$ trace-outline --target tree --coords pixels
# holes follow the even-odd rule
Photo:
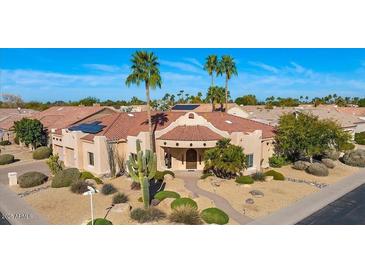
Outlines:
[[[365,98],[361,98],[363,99],[359,99],[357,102],[357,105],[360,107],[365,107]]]
[[[23,118],[19,121],[14,122],[14,130],[18,139],[26,145],[31,145],[34,150],[36,147],[45,143],[45,131],[44,131],[42,123],[38,120],[34,119]]]
[[[236,65],[234,60],[231,56],[227,55],[223,55],[222,58],[219,63],[217,73],[219,75],[225,75],[225,112],[228,108],[228,82],[231,78],[234,75],[238,75]]]
[[[250,95],[246,95],[241,97],[237,97],[235,101],[236,104],[241,105],[257,105],[258,103],[257,99],[255,95],[249,94]]]
[[[327,119],[319,120],[318,116],[314,116],[309,114],[299,113],[294,114],[285,114],[280,117],[275,137],[276,149],[277,154],[284,156],[289,159],[294,161],[303,158],[309,158],[311,161],[313,156],[321,155],[327,150],[331,149],[341,150],[344,144],[348,144],[351,139],[351,135],[343,130],[335,121]]]
[[[147,112],[148,120],[150,145],[153,151],[155,151],[152,129],[151,119],[150,100],[150,88],[154,89],[157,87],[161,88],[162,81],[160,75],[158,59],[156,55],[152,52],[142,51],[136,51],[132,56],[131,74],[127,78],[125,83],[128,87],[132,84],[136,84],[138,86],[143,82],[145,85],[147,104]]]
[[[204,161],[205,165],[204,170],[206,172],[213,172],[217,177],[226,178],[233,178],[241,174],[246,167],[246,157],[243,151],[242,147],[230,144],[230,139],[225,138],[218,141],[216,147],[206,150],[204,154]]]
[[[225,92],[224,88],[216,86],[211,86],[213,87],[209,87],[206,98],[206,101],[211,102],[212,106],[212,111],[215,111],[215,104],[218,103],[221,105],[220,110],[223,111],[223,104],[225,96]]]
[[[208,73],[211,77],[211,86],[214,86],[214,74],[217,73],[218,69],[218,60],[217,55],[209,55],[206,59],[206,64],[205,62],[204,68]]]
[[[92,105],[100,103],[100,100],[94,97],[89,96],[89,97],[84,98],[80,100],[79,100],[78,104],[80,105],[87,106],[94,106]]]
[[[2,105],[9,108],[22,107],[24,103],[21,97],[13,94],[4,93],[1,95],[3,100]]]

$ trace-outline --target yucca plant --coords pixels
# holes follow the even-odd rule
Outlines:
[[[149,181],[154,178],[156,173],[157,163],[157,159],[156,154],[150,150],[146,150],[144,153],[141,149],[140,141],[138,140],[136,141],[137,157],[135,158],[130,155],[127,164],[128,170],[131,177],[134,182],[138,182],[141,186],[141,191],[145,210],[148,208],[150,203],[149,186]]]

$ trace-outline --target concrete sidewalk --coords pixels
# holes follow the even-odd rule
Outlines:
[[[365,183],[365,169],[364,169],[356,173],[343,179],[338,182],[323,189],[322,190],[304,198],[290,206],[282,209],[268,216],[261,218],[249,223],[251,225],[260,225],[264,224],[269,225],[282,225],[295,224],[326,206],[356,188]]]
[[[0,211],[4,216],[9,223],[13,225],[46,225],[47,223],[42,217],[35,212],[33,208],[28,205],[25,201],[18,197],[15,193],[10,190],[8,186],[0,184]]]

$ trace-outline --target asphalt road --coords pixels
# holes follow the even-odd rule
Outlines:
[[[3,216],[0,211],[0,225],[10,225],[10,223],[4,218],[3,217]]]
[[[350,192],[323,208],[296,224],[305,225],[365,225],[365,182],[364,184]]]
[[[0,166],[0,183],[4,184],[8,184],[8,173],[11,172],[16,172],[18,173],[18,177],[22,174],[31,171],[36,171],[41,172],[47,175],[48,176],[50,175],[48,167],[44,161],[37,161],[35,162],[31,161],[33,162],[23,163],[18,163],[13,165],[7,166]]]

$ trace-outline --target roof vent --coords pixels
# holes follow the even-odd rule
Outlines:
[[[134,114],[130,113],[126,114],[131,117],[134,117]]]
[[[225,122],[229,124],[232,124],[232,121],[226,120]]]

